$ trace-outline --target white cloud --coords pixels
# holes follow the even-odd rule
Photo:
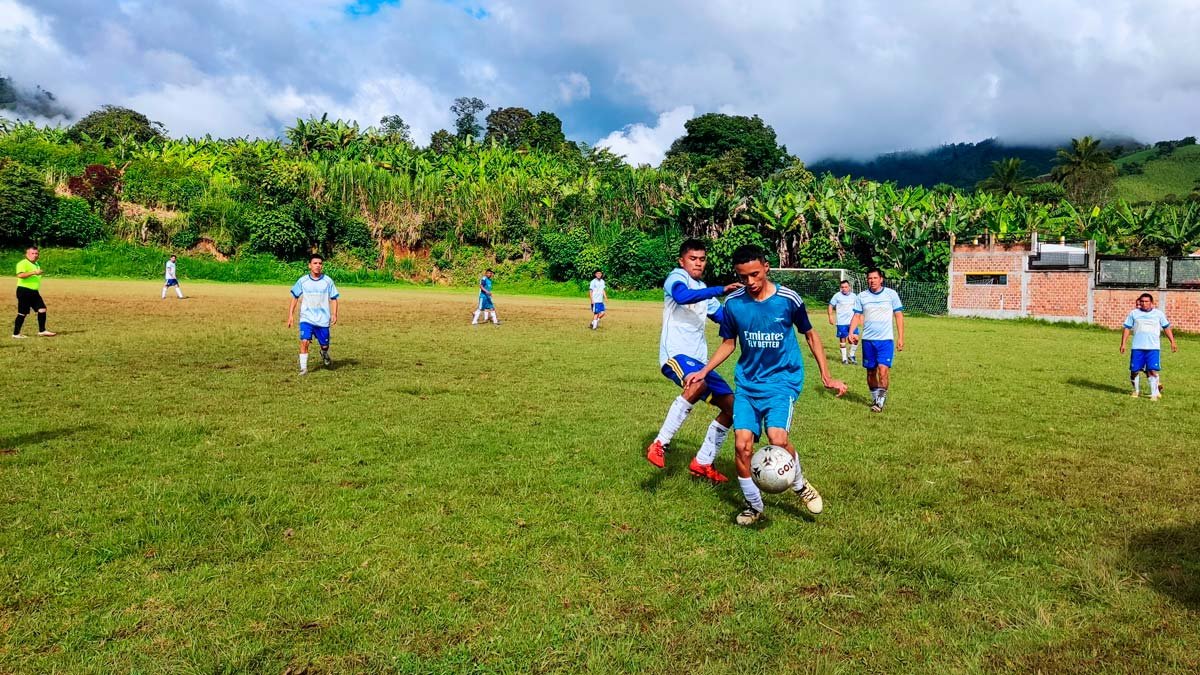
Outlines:
[[[591,94],[591,87],[589,79],[581,73],[577,72],[572,72],[558,78],[559,99],[565,104],[569,104],[575,101],[584,100],[588,99]]]
[[[687,104],[659,114],[655,127],[650,127],[640,123],[628,125],[622,129],[611,133],[596,143],[596,147],[605,147],[619,155],[623,155],[628,163],[634,165],[647,164],[656,165],[660,163],[674,140],[683,135],[685,123],[695,115],[695,108]]]

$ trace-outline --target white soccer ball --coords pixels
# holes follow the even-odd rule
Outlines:
[[[791,487],[794,482],[797,471],[797,461],[786,448],[774,445],[767,445],[756,451],[752,457],[750,465],[751,476],[755,484],[763,491],[769,493],[782,493]]]

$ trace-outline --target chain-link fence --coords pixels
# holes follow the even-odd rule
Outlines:
[[[856,293],[867,289],[865,274],[844,269],[790,268],[777,268],[770,271],[774,281],[783,285],[818,303],[814,307],[824,306],[839,289],[840,281],[850,281],[852,291]],[[947,313],[948,286],[944,283],[901,280],[897,281],[887,280],[886,285],[894,289],[900,297],[906,312],[940,315]]]

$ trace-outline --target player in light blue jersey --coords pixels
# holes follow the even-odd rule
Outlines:
[[[856,363],[856,354],[857,344],[849,343],[849,359],[847,349],[850,325],[853,317],[856,297],[852,292],[850,282],[843,280],[839,285],[839,292],[833,295],[827,308],[827,317],[830,324],[836,326],[836,334],[839,344],[842,365]]]
[[[300,304],[299,325],[300,353],[299,358],[300,374],[305,375],[308,371],[309,342],[315,338],[320,346],[323,364],[327,367],[331,366],[331,359],[329,355],[330,339],[330,327],[337,322],[339,293],[332,279],[323,274],[323,257],[315,254],[310,257],[308,266],[310,273],[300,278],[293,286],[291,290],[292,299],[290,304],[287,325],[291,329],[297,304]]]
[[[494,325],[500,325],[497,317],[492,293],[494,272],[492,269],[487,269],[484,276],[479,280],[479,297],[478,304],[473,316],[472,325],[478,324],[481,312],[485,323],[487,322],[489,312]]]
[[[890,371],[893,365],[895,351],[904,351],[904,339],[903,305],[898,295],[893,289],[884,287],[884,274],[879,268],[872,268],[867,275],[868,289],[857,294],[849,339],[853,343],[862,339],[863,365],[867,372],[867,381],[872,397],[870,409],[874,412],[882,412],[890,383]],[[856,333],[861,325],[861,336]],[[895,322],[895,332],[893,332],[893,318]]]
[[[1179,351],[1168,319],[1161,310],[1154,308],[1153,295],[1143,292],[1136,301],[1136,308],[1130,312],[1123,324],[1123,331],[1120,346],[1120,354],[1125,352],[1127,342],[1132,331],[1133,336],[1131,348],[1130,377],[1132,388],[1132,396],[1136,398],[1140,396],[1139,376],[1142,371],[1146,371],[1151,393],[1150,397],[1152,401],[1160,400],[1161,388],[1159,383],[1160,363],[1161,332],[1166,332],[1173,353]]]
[[[793,490],[810,513],[817,514],[823,510],[823,500],[815,488],[805,480],[796,451],[789,437],[793,416],[793,407],[803,387],[804,367],[795,332],[803,334],[819,368],[823,384],[841,396],[848,389],[844,383],[831,377],[819,336],[812,326],[801,297],[792,290],[774,283],[768,277],[769,267],[764,252],[756,246],[742,246],[735,251],[732,259],[736,274],[746,287],[729,295],[724,308],[720,332],[723,341],[703,369],[688,376],[687,383],[703,381],[739,347],[741,351],[735,371],[735,385],[733,422],[738,478],[746,503],[736,518],[738,525],[752,525],[761,519],[764,508],[761,492],[751,478],[750,463],[755,443],[765,427],[769,442],[787,449],[796,459],[797,471]]]

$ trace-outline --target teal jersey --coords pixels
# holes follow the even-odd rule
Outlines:
[[[729,295],[724,306],[720,332],[722,339],[738,339],[740,355],[735,371],[736,393],[758,398],[782,394],[795,396],[803,386],[804,367],[795,332],[806,333],[813,329],[803,301],[793,290],[777,284],[775,294],[761,301],[753,300],[743,288]]]
[[[494,280],[485,276],[480,279],[480,298],[490,297],[489,294],[492,290]]]

